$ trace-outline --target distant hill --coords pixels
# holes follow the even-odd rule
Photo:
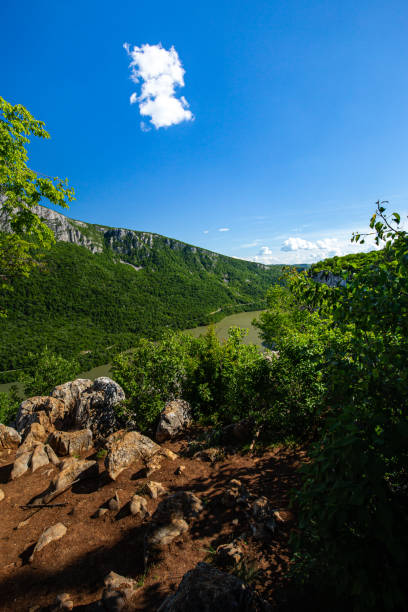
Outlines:
[[[157,338],[164,328],[183,329],[210,323],[234,312],[263,308],[265,293],[270,285],[279,281],[282,265],[269,266],[228,257],[157,234],[104,226],[77,221],[44,207],[38,207],[37,211],[54,233],[58,241],[51,250],[44,253],[43,266],[32,272],[29,278],[21,278],[14,282],[13,290],[4,297],[8,317],[0,320],[0,370],[5,371],[23,367],[28,351],[38,351],[45,346],[65,356],[79,355],[85,368],[107,361],[113,353],[131,346],[136,336]],[[0,209],[0,231],[9,231],[7,219]]]

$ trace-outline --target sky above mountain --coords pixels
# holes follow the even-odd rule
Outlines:
[[[232,256],[268,263],[317,261],[325,257],[354,251],[349,239],[353,230],[365,230],[377,199],[390,200],[390,211],[408,212],[408,80],[408,5],[406,1],[297,0],[176,2],[71,0],[67,2],[3,0],[0,7],[2,68],[0,95],[13,104],[21,103],[46,124],[52,140],[30,144],[30,166],[47,175],[67,176],[77,193],[68,215],[95,223],[156,232]]]

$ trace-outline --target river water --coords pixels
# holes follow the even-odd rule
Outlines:
[[[258,346],[262,345],[258,329],[252,325],[252,321],[263,311],[259,310],[260,311],[243,312],[227,316],[215,324],[215,331],[218,338],[221,340],[227,339],[229,328],[234,326],[247,329],[248,333],[242,341],[246,344],[254,344]],[[106,364],[92,368],[86,372],[81,373],[78,377],[85,378],[94,379],[101,376],[109,376],[111,368],[111,364]],[[201,334],[205,334],[210,326],[201,326],[194,328],[185,330],[185,333],[190,334],[198,338]],[[5,384],[0,384],[0,391],[8,391],[12,385],[17,383],[9,383]],[[22,385],[16,384],[21,389]]]

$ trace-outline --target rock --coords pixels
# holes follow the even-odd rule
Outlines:
[[[278,524],[284,525],[293,522],[295,517],[294,516],[293,512],[287,509],[281,508],[283,509],[275,509],[273,512],[273,517]]]
[[[56,453],[61,456],[70,455],[78,455],[92,448],[93,443],[92,436],[92,431],[89,429],[82,429],[82,430],[66,432],[56,431],[52,433],[49,439],[49,444]]]
[[[161,484],[163,483],[152,481],[148,481],[145,485],[146,492],[149,494],[152,499],[157,499],[157,497],[165,493],[166,492],[166,488]]]
[[[97,517],[100,518],[109,512],[108,508],[99,508],[97,512]]]
[[[221,433],[221,438],[222,442],[226,444],[243,443],[251,438],[254,426],[254,420],[249,418],[248,419],[244,419],[238,422],[229,424],[222,428]]]
[[[58,475],[52,480],[43,498],[43,502],[47,503],[59,493],[70,487],[75,481],[84,479],[97,477],[99,472],[97,461],[85,460],[79,460],[73,457],[71,457],[61,462],[59,467],[60,471]]]
[[[44,530],[39,539],[29,560],[32,562],[34,557],[34,554],[39,551],[47,545],[53,541],[57,540],[61,538],[67,533],[67,529],[62,523],[58,523]]]
[[[57,612],[58,610],[65,611],[69,611],[73,609],[74,608],[74,604],[71,596],[67,593],[63,593],[56,596],[55,605],[54,611]]]
[[[239,564],[243,557],[243,552],[239,542],[235,541],[228,544],[220,545],[217,549],[217,560],[221,566],[225,567],[229,567],[234,566]]]
[[[166,405],[160,416],[160,420],[156,432],[156,441],[161,442],[173,438],[186,428],[191,422],[191,409],[189,403],[181,399],[177,399],[169,402]]]
[[[57,456],[52,448],[47,444],[44,447],[45,450],[48,456],[49,460],[54,466],[58,466],[60,464],[60,460]]]
[[[157,556],[161,549],[177,537],[188,531],[191,521],[202,511],[203,507],[200,499],[190,492],[184,491],[180,491],[176,493],[168,496],[160,502],[152,518],[145,535],[144,550],[145,565],[147,565],[151,558]]]
[[[193,610],[204,612],[272,612],[272,607],[256,593],[243,583],[238,577],[220,571],[214,567],[205,563],[198,563],[196,567],[185,574],[175,594],[168,597],[159,608],[157,612],[189,612]]]
[[[135,580],[124,577],[112,571],[111,571],[105,579],[104,581],[105,587],[102,598],[102,602],[104,609],[110,612],[115,612],[123,610],[129,610],[131,600],[136,591],[140,588]]]
[[[43,426],[46,432],[50,432],[56,429],[68,429],[72,424],[72,416],[62,400],[53,397],[37,396],[23,401],[20,405],[16,419],[16,429],[23,437],[28,434],[30,428],[33,423],[38,423]]]
[[[75,422],[77,427],[91,430],[95,440],[101,441],[107,436],[118,429],[118,423],[114,407],[125,399],[125,394],[122,388],[114,381],[107,377],[100,377],[94,380],[91,388],[81,393],[76,405],[75,414]]]
[[[161,455],[165,457],[171,459],[169,460],[174,460],[178,458],[178,455],[174,452],[169,449],[165,448],[161,448]]]
[[[120,501],[119,497],[118,492],[115,492],[115,496],[109,500],[108,505],[109,510],[114,511],[119,511],[120,507]]]
[[[130,513],[134,516],[140,516],[143,520],[149,513],[148,511],[147,500],[143,497],[136,494],[131,498],[130,505]]]
[[[135,431],[127,432],[123,431],[120,436],[116,436],[113,440],[108,439],[108,453],[105,459],[105,466],[112,480],[116,480],[119,474],[133,463],[138,460],[142,461],[146,465],[153,456],[160,452],[161,448],[149,438]]]
[[[28,471],[31,461],[32,451],[28,451],[19,455],[14,462],[13,467],[11,474],[11,479],[13,480],[19,477]]]
[[[1,488],[0,491],[0,501],[4,500],[5,498],[5,494],[3,490]]]
[[[31,517],[29,517],[29,518],[25,520],[18,523],[17,528],[18,529],[20,529],[28,525]]]
[[[89,379],[77,379],[57,386],[53,389],[50,395],[55,398],[59,399],[63,401],[67,409],[71,414],[75,413],[77,404],[82,394],[83,393],[90,390],[93,385],[93,381]]]
[[[271,507],[269,500],[264,496],[258,498],[252,503],[251,508],[252,515],[255,520],[251,522],[250,526],[255,539],[263,540],[268,537],[268,532],[275,533],[276,523],[274,515],[274,511]]]
[[[21,437],[19,433],[13,428],[0,423],[0,450],[5,449],[14,449],[18,447],[21,442]]]
[[[175,475],[182,475],[186,468],[184,465],[179,465],[175,471]]]
[[[39,468],[49,463],[49,458],[47,452],[46,452],[43,444],[39,443],[34,449],[31,458],[31,468],[32,472],[36,471]]]
[[[23,442],[19,447],[16,453],[16,457],[26,452],[34,450],[34,449],[38,444],[42,444],[46,439],[48,434],[44,428],[40,423],[35,422],[30,425],[26,432],[25,438]]]
[[[152,473],[161,469],[161,455],[157,454],[156,453],[148,462],[146,468],[146,477],[149,477]]]
[[[193,456],[194,459],[199,459],[204,461],[208,461],[212,463],[214,463],[218,460],[220,459],[221,453],[219,449],[215,448],[206,448],[208,449],[201,450],[196,452]]]
[[[248,494],[245,488],[240,481],[236,479],[232,479],[229,483],[228,488],[222,493],[221,498],[221,503],[225,506],[230,508],[234,507],[238,504],[242,504],[245,503],[248,496]]]

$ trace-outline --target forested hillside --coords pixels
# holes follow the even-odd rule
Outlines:
[[[1,371],[6,371],[24,367],[27,353],[40,351],[44,346],[67,357],[79,355],[84,368],[104,362],[119,350],[129,347],[138,336],[156,339],[164,328],[182,329],[209,323],[233,312],[263,308],[266,289],[279,280],[282,266],[265,266],[231,258],[198,248],[158,235],[119,229],[113,229],[72,221],[57,213],[52,213],[52,218],[45,218],[59,240],[50,251],[43,252],[40,266],[27,278],[19,278],[13,282],[13,290],[3,296],[7,317],[0,320],[1,345],[0,350]],[[10,379],[10,375],[5,374],[3,380]]]

